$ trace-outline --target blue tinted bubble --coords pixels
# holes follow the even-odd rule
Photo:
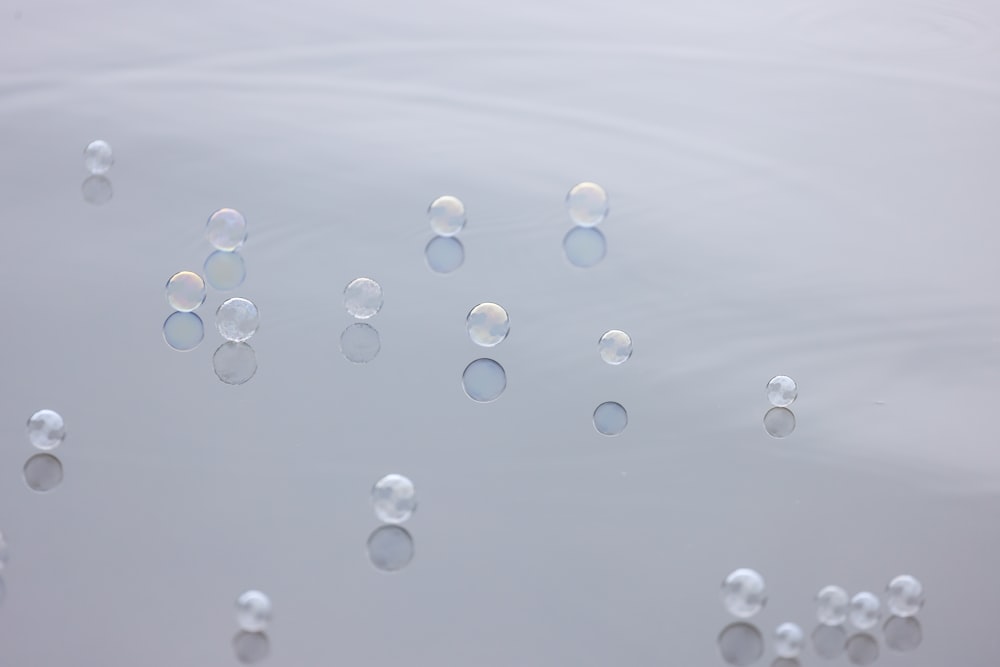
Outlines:
[[[462,244],[457,238],[438,236],[431,240],[425,248],[425,253],[427,264],[432,271],[443,274],[451,273],[461,267],[464,262],[464,248]]]
[[[491,402],[497,399],[504,392],[506,385],[506,375],[502,366],[492,359],[482,358],[474,361],[468,365],[463,373],[462,382],[465,393],[474,401],[484,403]]]
[[[237,289],[245,281],[246,271],[244,260],[239,253],[218,250],[209,255],[204,264],[205,279],[212,288],[221,291],[229,291]]]
[[[204,327],[201,318],[193,312],[175,312],[166,319],[163,325],[163,335],[166,342],[171,348],[180,351],[186,351],[191,350],[198,346],[204,337]]]
[[[594,266],[602,260],[606,253],[606,241],[604,236],[598,229],[587,227],[574,227],[565,236],[563,242],[563,248],[569,262],[578,268],[589,268]]]

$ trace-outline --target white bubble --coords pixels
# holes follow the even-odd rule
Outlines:
[[[172,348],[179,351],[186,351],[194,349],[204,338],[204,327],[201,318],[193,312],[175,312],[166,319],[163,325],[163,334],[165,342]]]
[[[425,249],[425,256],[429,268],[436,273],[445,274],[451,273],[461,267],[464,262],[464,248],[462,244],[457,238],[436,236],[427,245]]]
[[[440,236],[449,237],[456,235],[462,230],[466,222],[466,214],[464,205],[461,200],[453,196],[445,195],[436,199],[429,205],[427,214],[429,223],[434,233]]]
[[[92,174],[97,175],[105,174],[110,170],[114,163],[114,159],[112,150],[109,144],[103,140],[95,140],[86,146],[84,153],[84,163],[86,170]]]
[[[609,436],[615,436],[623,432],[627,425],[628,421],[627,411],[621,404],[614,402],[606,402],[599,405],[595,410],[593,414],[593,422],[596,429],[599,433]]]
[[[243,258],[239,253],[216,250],[208,256],[204,264],[205,279],[212,288],[222,291],[231,291],[241,286],[246,277],[246,270]]]
[[[849,608],[849,618],[852,624],[857,628],[862,630],[869,629],[877,625],[881,617],[881,605],[878,597],[869,592],[860,592],[854,596],[851,600]]]
[[[474,401],[482,403],[492,402],[500,397],[506,386],[506,375],[502,366],[492,359],[480,358],[470,363],[463,372],[462,380],[463,388],[467,396]]]
[[[412,516],[417,506],[414,483],[405,476],[397,474],[389,474],[378,480],[374,485],[372,491],[372,497],[375,513],[378,519],[385,523],[396,524],[405,522]]]
[[[23,474],[25,482],[30,489],[39,493],[46,493],[60,485],[63,480],[63,467],[61,461],[56,457],[50,454],[36,454],[26,461],[23,468]]]
[[[175,310],[181,312],[195,311],[206,299],[206,289],[204,280],[197,274],[190,271],[181,271],[171,276],[166,285],[166,296],[168,304]]]
[[[110,180],[103,176],[97,175],[93,175],[86,178],[81,185],[81,191],[84,201],[90,204],[98,206],[108,203],[113,197],[113,188]]]
[[[632,353],[632,342],[630,337],[626,332],[619,330],[609,330],[600,337],[599,344],[599,352],[602,359],[607,363],[611,365],[618,365],[622,364],[629,359]]]
[[[891,614],[904,618],[916,615],[920,610],[924,603],[923,587],[920,581],[910,575],[899,575],[891,580],[887,587],[887,606]]]
[[[795,382],[792,378],[785,376],[776,376],[769,381],[767,385],[767,398],[772,405],[778,407],[786,407],[795,401],[797,397],[797,386]]]
[[[235,297],[226,300],[218,308],[216,314],[217,329],[225,340],[235,342],[244,342],[253,337],[259,328],[259,311],[254,303],[244,298]]]
[[[506,310],[497,304],[486,302],[476,306],[467,314],[467,329],[472,342],[484,347],[493,347],[503,341],[509,333],[509,318]]]
[[[61,415],[53,410],[43,409],[34,413],[27,422],[27,431],[29,440],[35,448],[46,451],[54,449],[64,442],[66,435],[64,420]]]
[[[258,590],[249,590],[240,595],[236,602],[236,609],[237,623],[242,630],[249,632],[260,632],[266,629],[272,617],[272,605],[268,596]]]
[[[754,570],[746,568],[740,568],[729,574],[722,583],[722,594],[724,606],[729,613],[740,618],[749,618],[758,613],[765,605],[767,601],[766,588],[764,578]]]
[[[356,323],[347,327],[341,334],[340,345],[343,356],[349,361],[360,364],[372,361],[378,354],[380,350],[380,337],[378,331],[368,323]]]
[[[247,239],[247,225],[245,217],[238,211],[230,208],[223,208],[216,211],[209,217],[206,227],[206,235],[209,242],[216,249],[230,252],[239,249]]]
[[[794,431],[796,424],[794,413],[790,410],[786,408],[775,407],[768,410],[765,414],[763,420],[763,424],[766,432],[772,437],[781,439],[788,436]]]
[[[218,378],[223,382],[230,385],[240,385],[245,383],[253,377],[257,370],[257,363],[254,349],[248,344],[244,342],[225,342],[215,352],[213,356],[213,368]]]
[[[795,623],[789,622],[781,623],[776,629],[774,635],[775,651],[778,656],[785,658],[796,658],[801,652],[805,642],[805,636],[801,627]]]
[[[832,626],[838,626],[844,623],[847,619],[849,604],[849,597],[847,592],[839,586],[831,585],[823,588],[816,594],[817,618],[823,625]]]
[[[411,534],[399,525],[383,525],[376,529],[368,538],[367,547],[369,558],[374,567],[385,572],[393,572],[401,569],[411,562],[414,555],[414,545]]]
[[[357,319],[369,319],[379,312],[383,304],[383,294],[382,289],[378,282],[369,278],[362,277],[351,281],[344,289],[344,301],[345,307],[349,314]]]
[[[565,236],[563,242],[563,248],[568,261],[573,265],[579,268],[590,268],[599,263],[605,256],[607,247],[604,235],[597,229],[582,227],[574,227]]]
[[[566,207],[572,221],[577,225],[588,227],[596,225],[603,221],[609,212],[609,203],[607,193],[600,185],[590,182],[582,182],[571,188],[566,197]]]

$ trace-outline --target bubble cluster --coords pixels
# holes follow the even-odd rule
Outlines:
[[[462,201],[456,197],[450,195],[446,195],[437,198],[429,205],[427,214],[429,223],[433,232],[438,236],[451,237],[459,233],[463,228],[466,222],[466,216],[465,207]]]
[[[740,568],[729,574],[722,583],[722,594],[724,606],[729,613],[740,618],[750,618],[762,610],[767,601],[766,587],[764,579],[757,571],[747,568]]]
[[[599,352],[602,360],[611,365],[619,365],[624,363],[631,357],[632,351],[632,341],[630,337],[626,332],[619,330],[609,330],[603,334],[599,340]]]
[[[468,314],[466,320],[467,330],[471,339],[475,344],[485,347],[492,347],[497,345],[508,336],[510,325],[508,315],[504,308],[494,303],[487,302],[475,306]]]
[[[239,627],[246,632],[261,632],[266,629],[272,618],[272,606],[269,596],[257,590],[248,590],[240,595],[236,601],[236,616]]]
[[[235,297],[226,300],[218,308],[216,314],[216,322],[219,333],[225,340],[235,342],[244,342],[253,337],[259,328],[259,311],[254,303],[244,298]]]
[[[239,211],[229,208],[222,208],[211,214],[206,225],[206,236],[210,244],[218,250],[230,252],[237,250],[243,245],[247,238],[247,223],[245,218]]]
[[[363,276],[352,281],[344,289],[344,304],[348,313],[356,319],[369,319],[379,312],[383,304],[383,294],[381,286],[374,280]]]
[[[189,351],[198,346],[204,338],[204,326],[200,317],[192,312],[173,312],[165,321],[162,328],[164,339],[171,348],[180,351]]]
[[[30,416],[27,422],[27,430],[29,441],[35,448],[46,451],[54,449],[62,443],[66,436],[65,424],[61,414],[49,409],[44,409],[36,412]]]
[[[87,171],[94,175],[102,175],[108,172],[114,164],[114,158],[111,146],[105,140],[95,140],[88,144],[84,150],[84,165]]]
[[[396,474],[389,474],[378,480],[374,485],[372,491],[372,499],[375,513],[378,519],[384,523],[396,524],[406,522],[416,510],[417,504],[414,485],[410,479],[402,475]]]
[[[168,303],[175,311],[184,312],[190,312],[195,310],[205,301],[207,294],[204,280],[196,273],[189,271],[180,271],[169,278],[166,285],[166,296]]]

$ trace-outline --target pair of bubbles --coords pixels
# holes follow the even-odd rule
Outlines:
[[[351,281],[344,289],[344,306],[348,314],[356,320],[369,320],[379,313],[384,303],[382,286],[372,278],[360,277]],[[340,346],[342,355],[351,363],[362,364],[372,361],[380,352],[381,344],[379,333],[372,325],[365,321],[351,323],[340,336]]]
[[[113,198],[113,189],[111,181],[106,175],[114,164],[114,156],[110,145],[105,140],[96,140],[89,143],[84,150],[84,167],[89,174],[81,184],[81,192],[85,202],[99,206],[107,203]]]
[[[796,424],[795,414],[788,408],[796,399],[798,395],[797,383],[788,376],[779,375],[772,378],[766,386],[766,397],[773,407],[766,412],[763,419],[763,425],[766,432],[773,438],[781,438],[788,437],[794,431]]]
[[[66,436],[65,419],[57,412],[50,409],[42,409],[31,415],[27,423],[27,433],[30,444],[41,451],[29,457],[24,464],[22,471],[25,483],[33,492],[46,493],[53,490],[62,483],[64,475],[62,461],[51,452],[62,444]]]

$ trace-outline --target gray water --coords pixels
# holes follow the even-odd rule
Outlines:
[[[826,584],[879,592],[896,573],[916,574],[927,591],[919,646],[875,628],[879,666],[992,665],[998,654],[1000,464],[995,423],[1000,364],[999,231],[1000,5],[987,0],[688,2],[331,3],[38,1],[0,7],[0,296],[4,305],[0,392],[0,528],[11,548],[0,609],[0,665],[223,665],[266,652],[266,665],[723,665],[718,638],[731,621],[720,603],[719,583],[735,567],[753,567],[767,578],[770,602],[751,622],[764,636],[763,666],[774,660],[771,631],[786,619],[814,631],[813,594]],[[181,269],[199,270],[211,249],[203,237],[205,219],[222,206],[247,216],[246,281],[235,293],[208,292],[204,342],[191,353],[174,352],[162,340],[165,280]],[[375,480],[393,471],[414,480],[421,508],[405,526],[415,545],[411,563],[391,574],[372,567],[365,545],[377,526],[368,495]],[[259,369],[245,385],[225,385],[213,372],[215,308],[231,295],[254,300],[262,318],[252,344]],[[486,353],[506,368],[507,389],[494,403],[475,404],[461,390],[462,370],[483,353],[464,330],[469,308],[486,301],[502,304],[511,318],[509,338]],[[570,227],[562,198],[584,179],[603,184],[611,199],[605,259],[590,270],[570,266],[559,244]],[[381,348],[371,362],[353,365],[340,354],[344,285],[361,275],[380,282],[386,304],[372,320]],[[31,454],[23,423],[38,408],[57,409],[67,421],[60,485],[44,495],[27,488],[22,469]],[[468,210],[464,265],[446,277],[428,270],[426,206],[442,193],[460,196]],[[781,373],[798,382],[794,433],[775,440],[763,428],[766,382]],[[268,592],[275,606],[269,646],[237,635],[233,600],[249,587]],[[116,151],[108,181],[84,183],[82,149],[100,137]],[[621,367],[602,363],[596,341],[610,328],[629,332],[635,352]],[[606,400],[628,409],[628,428],[614,439],[596,432],[591,413]],[[848,665],[847,654],[825,663],[810,641],[801,664]]]

